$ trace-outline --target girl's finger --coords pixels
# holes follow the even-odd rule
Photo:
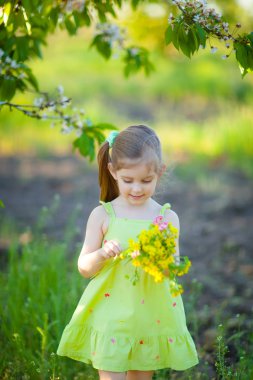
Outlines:
[[[117,253],[121,252],[121,248],[118,242],[116,241],[112,241],[115,249],[116,249]]]

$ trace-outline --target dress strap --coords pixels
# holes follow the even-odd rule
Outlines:
[[[113,218],[115,217],[115,213],[112,205],[111,202],[98,201],[100,202],[98,203],[101,203],[105,209],[108,215]]]
[[[171,204],[169,203],[165,203],[162,207],[159,214],[160,216],[164,216],[164,214],[166,210],[166,209],[170,209],[171,208]]]

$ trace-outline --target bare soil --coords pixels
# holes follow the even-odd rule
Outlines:
[[[178,165],[163,185],[163,190],[155,198],[161,203],[170,202],[174,211],[178,214],[181,226],[180,241],[180,255],[188,255],[192,262],[192,267],[183,282],[186,289],[183,299],[190,296],[190,288],[200,282],[202,288],[195,301],[196,310],[189,310],[192,319],[197,318],[200,329],[194,329],[200,350],[204,349],[203,358],[212,361],[207,352],[212,353],[218,322],[227,319],[227,328],[232,334],[237,325],[238,314],[245,316],[243,323],[245,329],[249,328],[252,312],[253,288],[253,194],[252,187],[253,181],[240,172],[216,164],[212,164],[199,171],[191,171],[191,166]],[[51,156],[44,158],[24,156],[16,157],[0,157],[0,196],[6,207],[0,210],[0,223],[7,217],[13,219],[20,231],[35,224],[42,207],[50,207],[55,195],[60,194],[60,204],[52,220],[48,222],[45,231],[50,238],[56,240],[64,240],[65,228],[77,204],[81,209],[75,223],[76,233],[75,242],[82,243],[87,218],[92,209],[98,205],[99,193],[96,167],[88,164],[84,159],[73,156]],[[6,252],[6,241],[0,239],[1,256]],[[4,260],[2,256],[0,264],[4,266]]]

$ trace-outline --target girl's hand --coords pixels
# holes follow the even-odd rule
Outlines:
[[[110,240],[106,242],[101,250],[101,252],[102,256],[106,259],[117,256],[122,250],[118,242],[114,240]]]

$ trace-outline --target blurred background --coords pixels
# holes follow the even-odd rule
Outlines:
[[[59,85],[63,85],[65,95],[72,98],[72,105],[82,109],[95,122],[109,122],[121,129],[133,124],[146,124],[155,129],[161,139],[167,171],[155,197],[161,203],[170,202],[180,218],[181,228],[180,246],[182,255],[188,255],[192,262],[192,269],[182,282],[186,288],[184,301],[189,323],[200,357],[200,366],[184,373],[167,370],[156,371],[155,379],[252,379],[253,362],[250,354],[253,348],[252,323],[253,271],[252,246],[253,198],[252,191],[253,159],[253,74],[248,74],[243,80],[233,53],[226,61],[221,58],[227,49],[216,41],[211,42],[219,50],[213,55],[208,47],[190,60],[175,50],[173,46],[164,47],[164,33],[167,23],[169,5],[146,3],[133,12],[127,4],[120,12],[117,23],[128,30],[129,40],[150,50],[155,70],[148,78],[142,72],[127,79],[123,77],[123,67],[118,50],[108,62],[89,46],[93,33],[92,29],[83,28],[73,37],[60,30],[49,38],[43,50],[43,59],[32,62],[33,73],[39,78],[41,90],[52,91]],[[54,357],[61,332],[71,315],[87,283],[77,272],[76,263],[83,240],[87,216],[98,204],[99,196],[96,162],[90,163],[76,152],[72,153],[72,143],[75,138],[74,132],[66,135],[60,133],[60,129],[49,122],[29,118],[18,112],[2,109],[0,115],[0,197],[6,206],[0,210],[0,246],[1,280],[12,299],[5,308],[6,316],[12,315],[2,333],[4,340],[8,339],[10,350],[5,351],[4,364],[1,368],[3,379],[96,379],[96,372],[85,365]],[[232,26],[238,22],[242,22],[242,31],[252,31],[253,14],[251,1],[229,1],[221,0],[213,4],[228,20]],[[33,94],[18,94],[12,102],[24,104],[33,102]],[[69,280],[73,285],[69,298]]]

